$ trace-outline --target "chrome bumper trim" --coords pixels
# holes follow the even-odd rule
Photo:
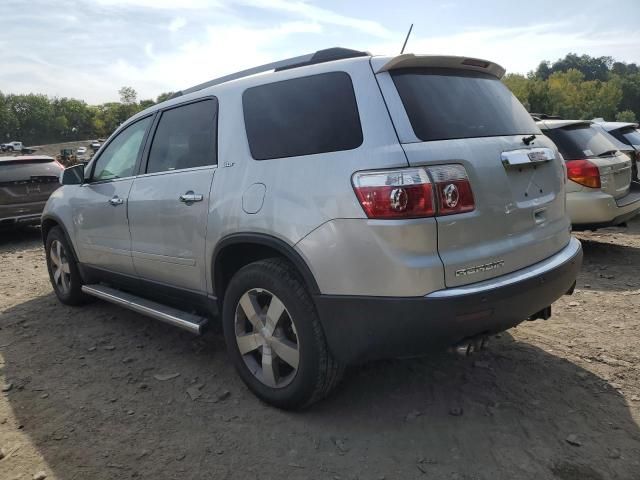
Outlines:
[[[498,277],[480,282],[458,287],[435,291],[425,296],[425,298],[447,298],[480,293],[524,281],[551,271],[574,258],[581,251],[581,244],[576,238],[572,237],[567,246],[553,256],[548,258],[529,267]]]

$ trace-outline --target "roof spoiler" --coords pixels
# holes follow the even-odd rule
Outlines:
[[[403,54],[392,58],[379,68],[376,73],[405,68],[427,67],[444,68],[451,68],[477,71],[487,73],[499,79],[503,77],[506,71],[503,67],[495,63],[485,60],[468,57],[452,56],[428,55]]]

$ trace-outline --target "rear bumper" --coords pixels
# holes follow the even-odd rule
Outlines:
[[[4,225],[25,224],[36,224],[40,223],[40,218],[45,207],[46,201],[39,201],[35,202],[0,205],[0,226]]]
[[[640,213],[640,191],[633,189],[629,194],[622,198],[616,200],[610,195],[600,192],[574,192],[567,194],[567,209],[573,225],[576,229],[595,228],[618,225],[629,220]]]
[[[423,297],[381,297],[318,295],[315,299],[322,324],[332,353],[341,361],[350,364],[374,359],[421,355],[433,348],[449,346],[476,335],[496,333],[515,326],[551,304],[570,290],[574,283],[582,261],[582,249],[579,241],[573,238],[565,248],[553,256],[530,267],[493,279],[461,287],[437,291]]]

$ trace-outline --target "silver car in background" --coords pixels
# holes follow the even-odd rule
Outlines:
[[[574,229],[593,229],[622,224],[640,213],[640,192],[632,184],[632,160],[630,156],[620,151],[618,143],[590,121],[549,119],[536,122],[542,132],[556,144],[565,161],[567,172],[567,209]]]
[[[565,212],[565,167],[555,148],[500,79],[506,71],[497,64],[476,58],[408,54],[388,58],[338,47],[255,68],[192,87],[132,117],[111,136],[88,165],[65,169],[62,188],[49,199],[43,218],[43,237],[52,287],[62,303],[77,305],[95,296],[199,334],[215,319],[221,320],[229,356],[243,381],[260,399],[282,408],[299,408],[321,399],[337,384],[346,365],[373,359],[421,355],[432,349],[455,345],[467,351],[484,346],[487,336],[531,319],[550,318],[552,302],[572,291],[582,258],[580,242],[570,236],[570,223]]]

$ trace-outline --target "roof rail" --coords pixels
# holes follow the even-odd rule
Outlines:
[[[171,99],[217,85],[248,76],[268,71],[280,71],[310,65],[343,59],[367,56],[371,54],[367,52],[337,47],[317,51],[312,53],[274,62],[244,70],[208,81],[175,93],[170,97]]]

